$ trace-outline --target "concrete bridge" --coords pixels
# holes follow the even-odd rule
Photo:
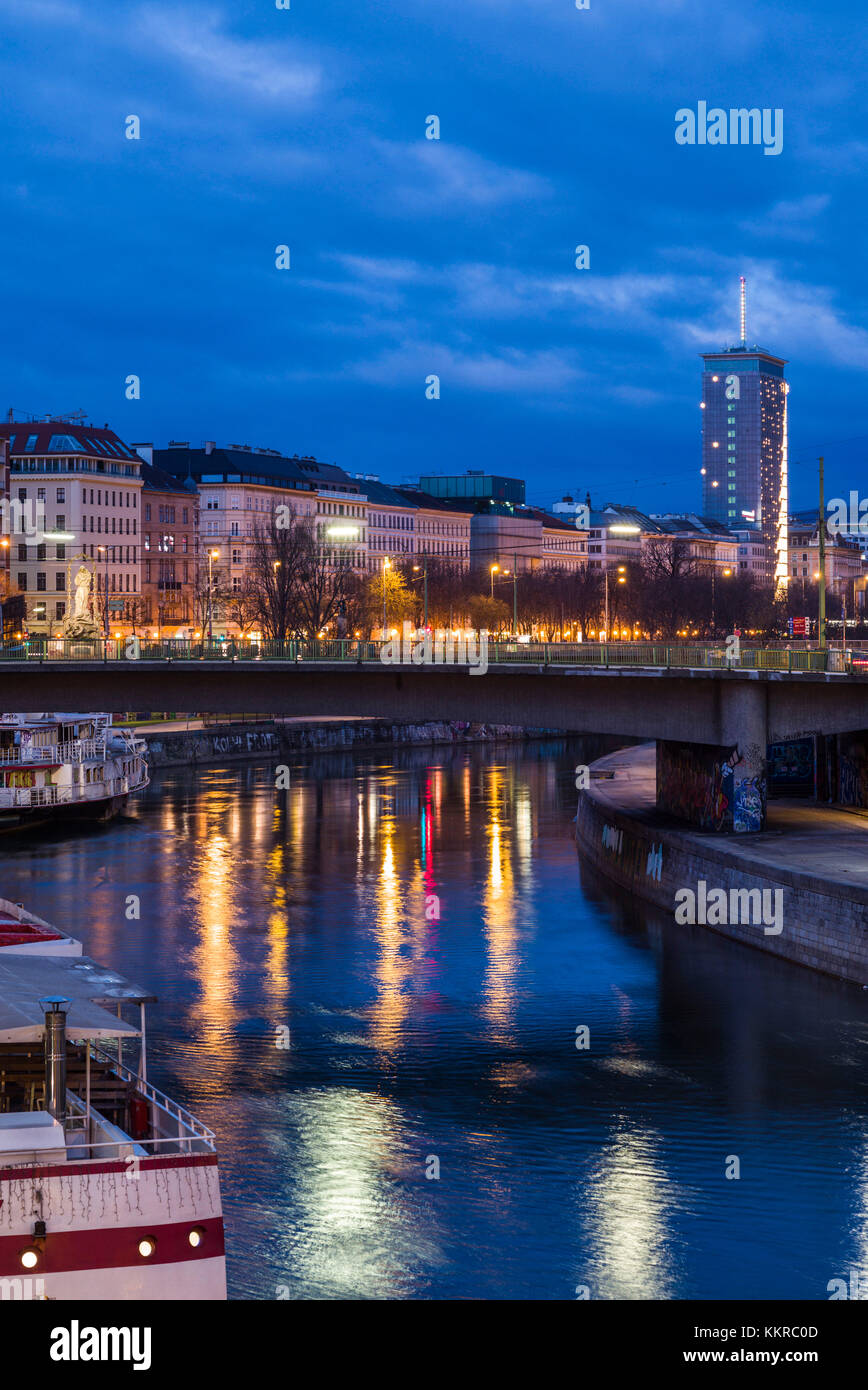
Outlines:
[[[162,646],[156,659],[144,644],[134,659],[110,642],[108,652],[83,658],[71,652],[0,661],[4,711],[169,709],[186,713],[266,713],[272,716],[366,716],[413,722],[451,720],[544,727],[657,741],[658,807],[713,830],[757,830],[765,823],[768,746],[811,741],[816,775],[836,801],[827,762],[840,756],[843,736],[858,783],[865,763],[866,801],[868,792],[868,736],[868,676],[824,652],[742,651],[738,663],[726,660],[721,647],[571,648],[556,643],[556,651],[499,644],[484,674],[470,664],[385,664],[375,643],[284,643],[278,660],[265,647],[215,656],[205,647],[201,655]]]

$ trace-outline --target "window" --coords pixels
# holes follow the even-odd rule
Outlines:
[[[66,581],[65,576],[62,571],[58,571],[55,576],[55,589],[60,592],[65,592],[66,586]]]
[[[143,506],[143,521],[151,521],[151,506],[149,502]]]
[[[66,609],[66,605],[65,601],[57,601],[55,607],[55,615],[57,620],[61,620],[65,617]]]
[[[45,487],[37,487],[37,501],[46,501],[46,491]]]
[[[18,572],[17,577],[17,587],[24,592],[27,588],[27,576],[26,572]]]
[[[46,576],[45,572],[37,572],[36,578],[37,582],[36,585],[37,591],[41,592],[46,590]]]
[[[56,490],[56,502],[60,504],[65,503],[65,487],[58,487]]]
[[[28,557],[27,554],[27,546],[23,543],[19,543],[18,546],[17,557],[19,562],[26,562]]]

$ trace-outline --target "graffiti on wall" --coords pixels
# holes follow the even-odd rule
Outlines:
[[[813,737],[799,738],[769,745],[767,756],[769,794],[784,796],[804,795],[813,797],[815,786],[815,746]]]
[[[733,771],[731,759],[722,757],[720,751],[706,746],[658,740],[656,762],[658,807],[695,825],[715,831],[730,830],[733,826]]]
[[[861,808],[868,807],[868,734],[841,735],[839,739],[839,784],[838,799],[843,804]]]
[[[765,778],[756,775],[751,777],[736,778],[734,782],[733,827],[737,834],[759,831],[763,828],[766,793],[766,785]]]

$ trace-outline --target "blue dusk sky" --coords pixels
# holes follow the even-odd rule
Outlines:
[[[865,6],[852,0],[744,0],[736,6],[666,0],[522,0],[295,0],[283,11],[272,1],[0,0],[3,147],[0,219],[5,286],[2,408],[37,414],[82,410],[129,441],[249,443],[317,457],[393,481],[474,467],[527,478],[529,500],[546,506],[567,490],[657,510],[700,506],[700,354],[738,340],[738,275],[748,279],[748,339],[789,360],[792,506],[815,502],[816,454],[826,453],[829,496],[861,487],[868,442],[864,405],[868,363],[865,213],[868,133]],[[783,148],[676,144],[676,110],[699,104],[783,109]],[[125,378],[140,376],[141,400],[125,400]],[[291,247],[291,269],[275,268],[275,247]],[[590,246],[590,269],[575,269],[576,245]],[[425,399],[428,375],[441,377],[441,399]],[[440,118],[440,141],[424,138],[429,115]],[[140,118],[141,139],[125,138],[127,116]]]

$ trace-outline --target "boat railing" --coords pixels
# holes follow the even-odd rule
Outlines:
[[[148,785],[147,770],[143,768],[138,777],[120,776],[78,785],[54,785],[43,787],[0,787],[0,809],[25,809],[94,802],[129,793]]]
[[[184,1151],[192,1152],[191,1144],[197,1140],[212,1151],[216,1149],[215,1133],[184,1107],[172,1100],[147,1081],[140,1077],[108,1051],[92,1043],[92,1054],[95,1059],[109,1065],[113,1071],[152,1106],[151,1127],[162,1132],[150,1139],[136,1139],[131,1141],[144,1147],[173,1144],[181,1146]],[[176,1132],[167,1134],[161,1131],[169,1124]]]
[[[0,749],[0,764],[22,765],[79,763],[91,760],[106,760],[106,742],[102,740],[72,740],[44,746],[17,746]]]

